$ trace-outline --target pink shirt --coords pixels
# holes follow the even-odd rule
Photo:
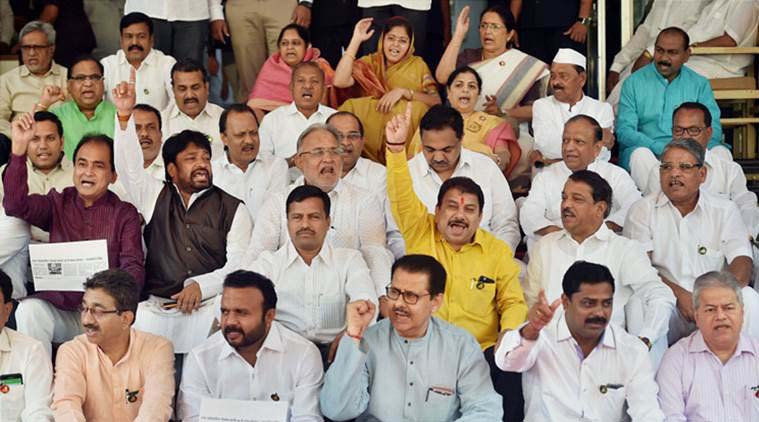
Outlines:
[[[661,363],[657,376],[660,403],[668,421],[719,421],[723,422],[738,421],[759,421],[759,369],[759,341],[742,334],[734,355],[723,365],[719,358],[711,352],[705,342],[699,329],[689,336],[680,340],[667,351]]]
[[[172,400],[174,392],[174,357],[172,344],[164,338],[132,329],[128,351],[120,361],[114,365],[98,346],[89,342],[82,334],[61,346],[57,353],[53,406],[56,421],[107,422],[128,422],[167,421],[172,413]]]

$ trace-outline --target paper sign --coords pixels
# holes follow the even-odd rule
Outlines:
[[[287,422],[289,406],[287,401],[247,401],[224,399],[214,399],[204,398],[201,403],[199,422]]]
[[[100,271],[108,269],[108,258],[107,243],[105,239],[97,240],[73,242],[64,242],[41,244],[30,244],[29,251],[34,283],[36,291],[83,291],[83,285],[87,278]]]

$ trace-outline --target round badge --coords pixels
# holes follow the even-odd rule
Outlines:
[[[608,390],[608,387],[605,385],[601,385],[599,389],[599,390],[601,394],[606,394]]]
[[[502,67],[506,65],[505,61],[501,61],[498,63],[500,64],[498,65]]]
[[[279,401],[280,399],[280,398],[277,393],[274,393],[270,396],[273,401]]]
[[[759,398],[759,390],[758,388],[755,392],[755,397],[758,398]]]
[[[701,255],[705,255],[707,252],[707,248],[704,246],[700,246],[698,249],[698,253]]]
[[[146,87],[143,91],[145,95],[149,95],[150,94],[148,89]]]
[[[5,394],[6,394],[9,392],[10,388],[7,384],[0,384],[0,393]]]
[[[135,395],[130,395],[128,398],[128,402],[131,403],[133,403],[137,401],[137,396]]]

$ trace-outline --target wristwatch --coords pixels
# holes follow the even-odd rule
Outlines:
[[[575,20],[585,26],[589,26],[591,19],[590,17],[579,17]]]

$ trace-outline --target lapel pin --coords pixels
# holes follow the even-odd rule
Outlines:
[[[704,246],[699,246],[698,251],[699,254],[701,255],[705,255],[707,252],[707,248]]]
[[[5,394],[7,394],[10,390],[10,389],[9,385],[5,384],[0,384],[0,393]]]
[[[276,392],[274,393],[270,396],[273,401],[275,401],[275,402],[280,400],[280,398]]]

